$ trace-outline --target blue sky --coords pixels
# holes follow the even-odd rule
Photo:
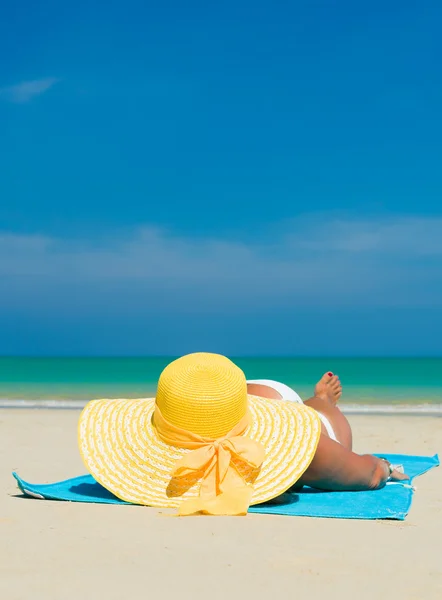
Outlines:
[[[442,355],[442,73],[439,2],[312,2],[228,1],[218,6],[205,2],[38,2],[4,4],[0,26],[0,277],[0,354],[177,354],[201,349],[234,354]]]

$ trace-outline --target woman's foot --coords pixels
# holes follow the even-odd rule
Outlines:
[[[338,408],[337,403],[342,394],[342,386],[338,376],[328,371],[319,381],[315,387],[315,396],[304,403],[309,406],[327,418],[330,423],[337,441],[348,450],[352,450],[352,434],[350,425],[344,414]],[[323,431],[328,436],[328,432]]]
[[[326,373],[323,376],[316,385],[314,390],[315,396],[321,398],[326,399],[334,405],[336,405],[342,394],[342,386],[338,376],[330,372]]]

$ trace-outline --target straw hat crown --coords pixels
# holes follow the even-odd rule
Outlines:
[[[248,403],[246,378],[242,370],[224,356],[207,353],[194,353],[180,358],[169,364],[162,372],[158,384],[156,403],[165,419],[177,427],[205,437],[220,438],[233,429],[245,415]]]

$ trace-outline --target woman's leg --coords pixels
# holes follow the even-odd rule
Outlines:
[[[328,372],[321,379],[315,387],[315,395],[304,403],[327,418],[330,423],[339,442],[335,441],[323,430],[314,458],[306,471],[297,483],[290,488],[289,492],[297,492],[305,485],[324,490],[362,490],[375,489],[384,484],[390,475],[388,466],[386,462],[376,457],[368,455],[360,456],[352,452],[352,434],[350,426],[347,420],[336,405],[342,393],[342,387],[338,377]],[[275,390],[267,386],[256,386],[252,384],[248,387],[249,393],[277,400],[282,400],[281,395]],[[409,479],[408,475],[394,471],[392,475],[394,480],[400,481]],[[275,504],[287,502],[284,494],[272,500]]]

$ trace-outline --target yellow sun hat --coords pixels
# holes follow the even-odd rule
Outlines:
[[[123,501],[161,508],[177,508],[180,515],[200,513],[237,515],[246,513],[249,506],[271,500],[286,491],[301,477],[313,459],[321,432],[320,420],[316,411],[302,404],[271,400],[248,395],[245,374],[225,356],[207,353],[196,353],[179,358],[168,365],[160,375],[156,398],[138,399],[95,400],[88,403],[80,416],[78,434],[80,453],[89,472],[103,486]]]

